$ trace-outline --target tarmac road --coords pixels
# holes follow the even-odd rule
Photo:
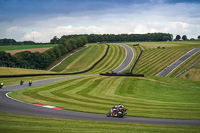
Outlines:
[[[184,55],[173,63],[167,67],[159,73],[155,76],[163,77],[166,77],[167,76],[174,70],[184,62],[191,57],[196,53],[200,51],[200,48],[197,48],[193,49],[189,51]]]
[[[112,71],[115,73],[119,73],[129,66],[129,65],[131,62],[134,56],[134,54],[132,48],[130,46],[123,44],[117,44],[119,45],[123,47],[124,47],[124,48],[126,52],[126,56],[124,60],[120,65],[121,66],[119,66],[115,69]]]
[[[189,125],[200,126],[200,120],[185,120],[165,119],[144,118],[131,117],[117,118],[111,117],[107,117],[101,114],[97,114],[78,112],[64,110],[60,110],[42,107],[27,103],[26,103],[7,97],[7,93],[13,91],[22,89],[29,88],[28,84],[26,83],[23,85],[16,85],[3,87],[0,91],[0,112],[10,113],[17,114],[35,116],[48,117],[66,119],[86,120],[99,121],[121,122],[134,123],[154,124],[175,125]],[[42,81],[33,82],[32,86],[39,86],[45,84],[54,82],[65,79],[69,79],[79,77],[81,76],[68,76],[69,77],[63,77],[54,79],[40,80]],[[87,75],[82,75],[82,76],[86,76]],[[106,111],[105,114],[107,113]]]

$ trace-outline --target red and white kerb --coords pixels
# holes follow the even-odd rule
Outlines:
[[[39,104],[35,103],[37,104],[34,104],[34,105],[43,107],[55,109],[62,110],[64,109],[59,107],[47,105]]]

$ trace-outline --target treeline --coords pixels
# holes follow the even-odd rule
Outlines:
[[[42,44],[51,44],[49,43],[37,43],[33,41],[26,41],[18,42],[14,39],[10,39],[4,38],[5,39],[0,39],[0,45],[29,45]]]
[[[147,34],[117,34],[119,35],[111,34],[89,34],[91,35],[84,34],[84,36],[86,36],[89,43],[104,42],[122,42],[126,41],[129,42],[146,41],[172,41],[173,37],[173,35],[168,33],[149,33]],[[56,44],[57,43],[60,41],[62,41],[63,38],[68,38],[76,36],[81,36],[79,35],[65,35],[60,38],[55,37],[52,39],[51,39],[50,43]]]
[[[66,54],[74,49],[75,49],[84,45],[88,42],[86,37],[84,36],[76,36],[78,37],[73,37],[66,39],[65,38],[61,39],[58,45],[42,53],[36,52],[25,51],[23,52],[17,53],[14,55],[9,54],[11,53],[7,53],[4,51],[0,51],[0,66],[9,67],[18,67],[22,68],[39,69],[44,69],[51,63],[56,59],[65,54]]]

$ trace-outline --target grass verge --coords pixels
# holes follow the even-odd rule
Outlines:
[[[54,72],[53,72],[42,70],[29,69],[19,68],[12,68],[4,67],[0,67],[0,73],[1,71],[0,75],[15,75],[30,74],[43,74],[56,73]]]
[[[53,118],[41,117],[31,116],[17,115],[4,113],[0,113],[0,132],[3,133],[12,133],[10,132],[21,133],[51,133],[58,132],[56,133],[75,132],[80,132],[84,133],[93,132],[91,133],[98,132],[107,132],[111,133],[126,132],[135,132],[139,133],[152,132],[166,132],[187,133],[195,133],[200,132],[200,127],[198,126],[179,126],[161,125],[139,124],[128,123],[106,122],[91,121],[77,120],[63,119]]]

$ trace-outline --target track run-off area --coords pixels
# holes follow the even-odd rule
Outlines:
[[[164,90],[156,90],[159,88],[169,89],[172,87],[171,91],[179,85],[173,87],[173,85],[177,83],[171,84],[163,81],[145,78],[119,77],[110,77],[95,75],[81,75],[77,76],[72,76],[50,79],[34,82],[32,87],[28,87],[28,84],[20,85],[7,86],[0,90],[0,112],[12,113],[26,115],[61,118],[66,119],[86,120],[119,122],[138,123],[152,124],[175,125],[189,125],[200,126],[200,120],[182,120],[181,115],[188,115],[187,119],[195,119],[192,113],[199,113],[199,108],[195,107],[200,104],[194,102],[192,98],[188,100],[193,104],[185,103],[184,99],[171,99],[172,97],[167,98],[168,91]],[[114,118],[107,118],[105,115],[113,105],[121,103],[122,102],[128,109],[128,116],[122,119]],[[123,62],[120,66],[125,62],[126,65],[118,70],[113,69],[117,72],[124,70],[130,63],[131,52],[130,54],[126,48],[126,56]],[[35,103],[56,106],[64,108],[64,110],[51,109],[33,105]],[[144,97],[140,97],[140,88],[146,88],[148,85],[148,89],[143,93]],[[9,97],[15,97],[18,95],[19,101]],[[165,97],[159,95],[162,91]],[[158,84],[157,88],[153,88],[155,84]],[[129,61],[125,61],[127,57],[129,57]],[[179,113],[183,110],[185,110],[183,114]],[[143,117],[152,117],[154,118],[141,118]],[[154,99],[156,95],[158,95],[157,99]],[[12,92],[17,91],[12,94],[8,92]],[[152,91],[155,94],[151,94],[151,89]],[[134,91],[130,89],[134,87]],[[191,109],[194,112],[190,112]],[[142,86],[137,86],[139,84]],[[90,113],[83,113],[88,112]]]

